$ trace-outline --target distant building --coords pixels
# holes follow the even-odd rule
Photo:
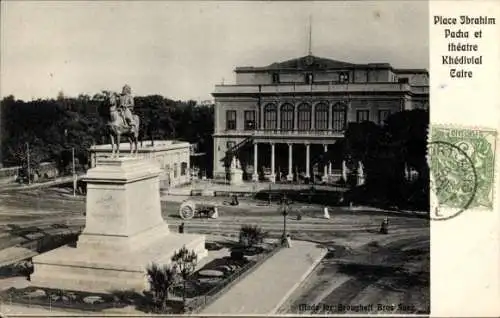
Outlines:
[[[247,179],[259,180],[263,175],[272,181],[284,178],[292,181],[299,175],[309,178],[314,175],[325,178],[332,174],[332,163],[335,169],[339,168],[340,162],[319,163],[318,159],[326,152],[339,152],[335,144],[343,138],[347,123],[369,121],[382,124],[391,113],[418,108],[429,108],[429,75],[426,69],[398,69],[386,63],[353,64],[309,55],[263,67],[239,67],[235,69],[236,83],[232,85],[216,85],[212,94],[215,100],[214,145],[214,178],[224,178],[226,174],[227,157],[234,153],[240,160]]]
[[[187,142],[167,140],[154,141],[154,146],[150,146],[149,142],[145,143],[143,147],[138,147],[138,157],[152,159],[158,163],[163,172],[160,176],[160,183],[162,188],[174,187],[191,182],[190,169],[190,165],[191,145]],[[100,158],[110,157],[111,153],[111,144],[101,145],[92,146],[90,150],[91,156],[91,167],[95,167]],[[128,153],[131,145],[123,142],[120,146],[120,154],[124,155]]]

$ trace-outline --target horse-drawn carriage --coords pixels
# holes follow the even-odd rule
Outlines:
[[[196,216],[196,217],[217,218],[218,216],[218,204],[214,202],[197,202],[188,199],[182,202],[179,209],[179,214],[182,219],[190,219]]]

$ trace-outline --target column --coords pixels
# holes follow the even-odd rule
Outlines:
[[[287,178],[288,181],[293,181],[293,150],[292,152],[293,145],[292,143],[288,143],[289,151],[288,169],[288,173]]]
[[[310,144],[305,144],[306,148],[306,173],[305,177],[307,178],[310,178]]]
[[[254,168],[254,172],[252,176],[252,180],[255,182],[258,182],[259,178],[258,171],[258,143],[256,142],[254,142],[254,164],[253,162]]]
[[[331,177],[332,173],[332,162],[330,161],[328,165],[329,167],[329,173],[328,173]]]
[[[274,143],[270,143],[271,145],[271,172],[270,181],[274,183],[276,181],[275,166],[275,145]]]
[[[327,182],[328,180],[328,173],[327,169],[328,167],[325,159],[324,164],[324,168],[322,180],[323,182]],[[324,144],[324,158],[326,159],[327,154],[328,150],[328,145],[326,144]]]

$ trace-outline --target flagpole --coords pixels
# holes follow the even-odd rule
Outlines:
[[[311,55],[312,55],[312,17],[313,16],[309,15],[309,39],[308,54]]]

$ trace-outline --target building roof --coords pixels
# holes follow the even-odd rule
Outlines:
[[[403,69],[401,70],[395,69],[388,63],[379,63],[357,64],[350,63],[327,58],[319,57],[311,55],[301,57],[292,59],[281,62],[277,62],[263,67],[253,67],[249,66],[245,67],[236,67],[235,72],[277,71],[286,70],[302,71],[311,70],[320,70],[324,71],[329,70],[349,69],[358,68],[383,69],[392,69],[396,72],[407,73],[405,72],[420,73],[427,73],[427,70],[423,69]]]

